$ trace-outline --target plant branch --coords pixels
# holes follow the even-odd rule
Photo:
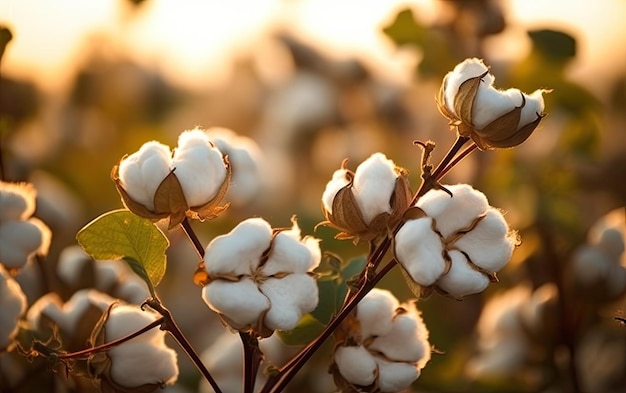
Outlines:
[[[170,311],[163,306],[157,298],[150,298],[144,303],[163,316],[164,320],[161,326],[161,329],[170,333],[185,352],[197,369],[209,383],[216,393],[222,393],[216,382],[193,348],[176,323],[171,314]]]
[[[254,334],[243,332],[239,332],[240,338],[241,338],[244,350],[244,370],[243,393],[253,393],[256,380],[256,377],[261,360],[261,353],[258,346],[258,339]]]
[[[165,319],[164,317],[161,317],[144,327],[137,331],[125,336],[120,338],[101,345],[85,349],[80,351],[69,353],[65,353],[58,356],[59,359],[64,359],[81,358],[86,357],[94,353],[107,350],[110,348],[114,347],[132,339],[164,323]]]
[[[261,393],[269,393],[282,392],[286,386],[296,374],[321,346],[325,341],[354,309],[358,304],[375,286],[397,263],[393,258],[389,263],[382,268],[371,280],[367,280],[355,295],[344,306],[336,317],[331,320],[318,337],[304,348],[288,363],[281,368],[278,374],[268,380]]]
[[[203,246],[192,227],[187,217],[185,217],[181,223],[181,227],[193,245],[196,251],[200,258],[200,259],[204,259],[205,250]]]

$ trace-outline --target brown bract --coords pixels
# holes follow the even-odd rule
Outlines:
[[[187,217],[201,221],[213,219],[229,207],[228,203],[222,206],[219,205],[227,193],[231,178],[231,167],[227,157],[225,155],[224,162],[227,172],[226,178],[213,198],[203,205],[190,207],[186,200],[180,183],[175,174],[175,168],[162,180],[157,189],[154,196],[154,212],[142,204],[133,200],[123,187],[119,175],[119,164],[114,166],[111,173],[111,177],[115,184],[117,190],[121,197],[123,204],[136,215],[156,221],[169,217],[169,230],[182,222]]]
[[[395,187],[390,198],[391,211],[382,213],[373,218],[369,224],[365,223],[361,212],[352,189],[355,174],[351,171],[346,172],[347,184],[336,193],[332,205],[332,213],[326,210],[322,203],[322,211],[326,219],[315,226],[327,226],[340,231],[334,238],[341,240],[347,240],[352,239],[355,244],[362,240],[369,241],[379,237],[384,236],[400,222],[412,199],[412,194],[408,178],[408,172],[402,168],[397,168],[399,175],[396,180]]]
[[[456,129],[459,135],[471,138],[480,150],[491,150],[497,148],[508,148],[516,146],[522,143],[530,136],[544,116],[543,114],[537,114],[537,120],[518,128],[522,110],[526,103],[526,99],[522,93],[522,102],[520,106],[514,108],[509,112],[499,117],[480,130],[474,127],[472,119],[472,113],[479,87],[483,77],[487,75],[489,71],[485,71],[483,74],[465,81],[459,86],[459,90],[454,99],[453,106],[456,114],[448,109],[445,99],[446,78],[441,86],[436,101],[437,106],[441,114],[448,119],[451,129]]]

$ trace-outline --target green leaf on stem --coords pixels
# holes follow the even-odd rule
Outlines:
[[[310,314],[305,314],[300,320],[297,326],[293,329],[289,331],[278,331],[277,333],[282,342],[286,345],[291,346],[300,346],[305,345],[311,342],[320,335],[325,326]]]
[[[164,276],[166,268],[166,251],[169,246],[169,241],[162,231],[149,220],[138,216],[125,209],[120,209],[105,213],[89,223],[78,232],[77,237],[78,242],[88,255],[97,260],[124,260],[139,277],[145,281],[152,296],[155,296],[155,288]]]

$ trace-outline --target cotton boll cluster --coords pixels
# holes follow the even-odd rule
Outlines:
[[[320,224],[330,226],[341,231],[336,237],[341,239],[370,240],[384,235],[399,222],[412,197],[407,177],[407,171],[398,167],[382,153],[375,153],[357,167],[355,173],[345,168],[346,161],[342,164],[342,168],[334,172],[332,178],[327,184],[322,196],[322,210],[327,220]]]
[[[251,218],[240,223],[230,233],[214,238],[207,247],[204,258],[208,280],[202,291],[202,297],[208,306],[215,311],[234,329],[243,330],[253,329],[260,337],[266,337],[272,334],[274,330],[291,330],[296,326],[302,315],[313,310],[318,303],[318,288],[311,272],[320,264],[321,256],[318,239],[306,236],[302,238],[299,228],[294,218],[292,228],[283,230],[273,230],[267,222],[260,218]]]
[[[515,88],[503,91],[497,90],[494,86],[495,77],[489,72],[489,68],[479,58],[466,59],[445,76],[437,100],[437,104],[440,111],[450,122],[462,136],[469,137],[482,149],[505,148],[519,145],[529,137],[544,116],[544,103],[542,94],[549,91],[543,90],[537,90],[531,94],[526,94]]]
[[[170,217],[170,228],[180,223],[185,216],[202,220],[212,218],[226,208],[218,206],[227,191],[230,178],[230,165],[219,150],[202,130],[194,129],[182,132],[178,140],[178,146],[172,153],[169,147],[155,141],[147,142],[136,152],[122,159],[119,164],[113,168],[112,176],[124,203],[130,210],[141,216],[156,220]]]
[[[510,230],[501,212],[495,208],[489,206],[487,198],[480,192],[465,184],[444,187],[452,193],[452,197],[442,190],[431,190],[418,200],[416,206],[423,212],[422,217],[407,220],[395,236],[395,256],[413,281],[427,290],[433,288],[457,298],[483,291],[491,281],[496,281],[495,273],[504,267],[509,260],[517,241],[517,236]]]
[[[18,319],[23,315],[26,310],[26,297],[18,283],[13,279],[4,267],[0,263],[0,308],[2,311],[0,314],[0,353],[7,350],[18,332]]]
[[[67,289],[73,292],[86,288],[92,288],[133,304],[142,304],[150,295],[146,285],[138,276],[132,273],[124,261],[102,260],[97,261],[92,259],[78,246],[70,246],[61,251],[56,268],[57,275]]]
[[[142,310],[139,306],[125,304],[116,299],[95,290],[79,290],[65,303],[54,293],[50,293],[37,300],[27,312],[27,320],[31,327],[42,332],[48,332],[61,341],[65,352],[85,350],[90,345],[95,345],[94,339],[102,343],[111,342],[143,328],[156,320],[158,315],[152,312]],[[122,389],[142,391],[150,391],[176,380],[178,373],[176,353],[165,345],[165,332],[156,327],[141,335],[118,345],[87,360],[86,365],[81,365],[97,376],[102,388],[117,391]],[[103,316],[107,317],[101,326],[99,321]]]
[[[515,376],[524,371],[532,371],[529,365],[533,361],[551,356],[557,324],[557,290],[554,284],[546,284],[533,291],[530,286],[522,285],[513,288],[490,299],[482,311],[477,327],[477,344],[478,354],[468,363],[466,371],[472,378],[505,377]]]
[[[262,185],[262,179],[260,175],[260,169],[262,165],[262,153],[255,141],[250,138],[237,134],[230,129],[213,127],[207,130],[207,134],[209,138],[224,155],[227,156],[232,168],[232,177],[228,195],[228,199],[236,206],[242,206],[252,200],[258,193]]]
[[[46,255],[50,246],[51,232],[47,226],[40,220],[32,216],[35,210],[36,191],[32,185],[27,183],[9,183],[0,181],[0,262],[7,270],[16,270],[22,268],[34,254]]]
[[[346,319],[343,330],[336,334],[337,344],[334,354],[334,364],[331,368],[337,384],[343,391],[376,388],[381,392],[397,392],[405,389],[420,376],[421,370],[430,359],[431,349],[428,340],[429,333],[414,303],[401,304],[389,291],[374,288],[357,306],[354,317]]]
[[[587,243],[579,247],[573,255],[572,266],[575,282],[582,296],[590,300],[607,301],[615,300],[626,294],[626,208],[619,208],[609,213],[600,219],[593,225],[588,234]]]

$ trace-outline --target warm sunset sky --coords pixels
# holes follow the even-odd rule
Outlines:
[[[389,22],[398,8],[412,3],[422,10],[421,16],[427,19],[434,6],[431,0],[415,0],[411,2],[396,0],[232,0],[228,1],[206,0],[148,0],[133,16],[127,0],[0,0],[0,24],[6,24],[13,30],[14,38],[3,60],[3,72],[17,76],[33,78],[46,89],[62,88],[68,81],[73,68],[84,52],[85,43],[91,40],[106,40],[106,47],[114,54],[124,53],[141,63],[159,69],[174,81],[189,86],[205,86],[225,79],[226,65],[240,50],[260,45],[259,37],[279,25],[294,29],[303,36],[321,42],[334,54],[350,53],[370,58],[386,67],[398,67],[397,54],[380,33],[380,28]],[[570,32],[578,32],[581,57],[573,70],[574,76],[584,79],[609,66],[626,69],[626,30],[622,18],[626,13],[626,0],[501,0],[511,9],[510,20],[511,26],[560,27]],[[503,47],[499,52],[505,55],[515,53]]]

